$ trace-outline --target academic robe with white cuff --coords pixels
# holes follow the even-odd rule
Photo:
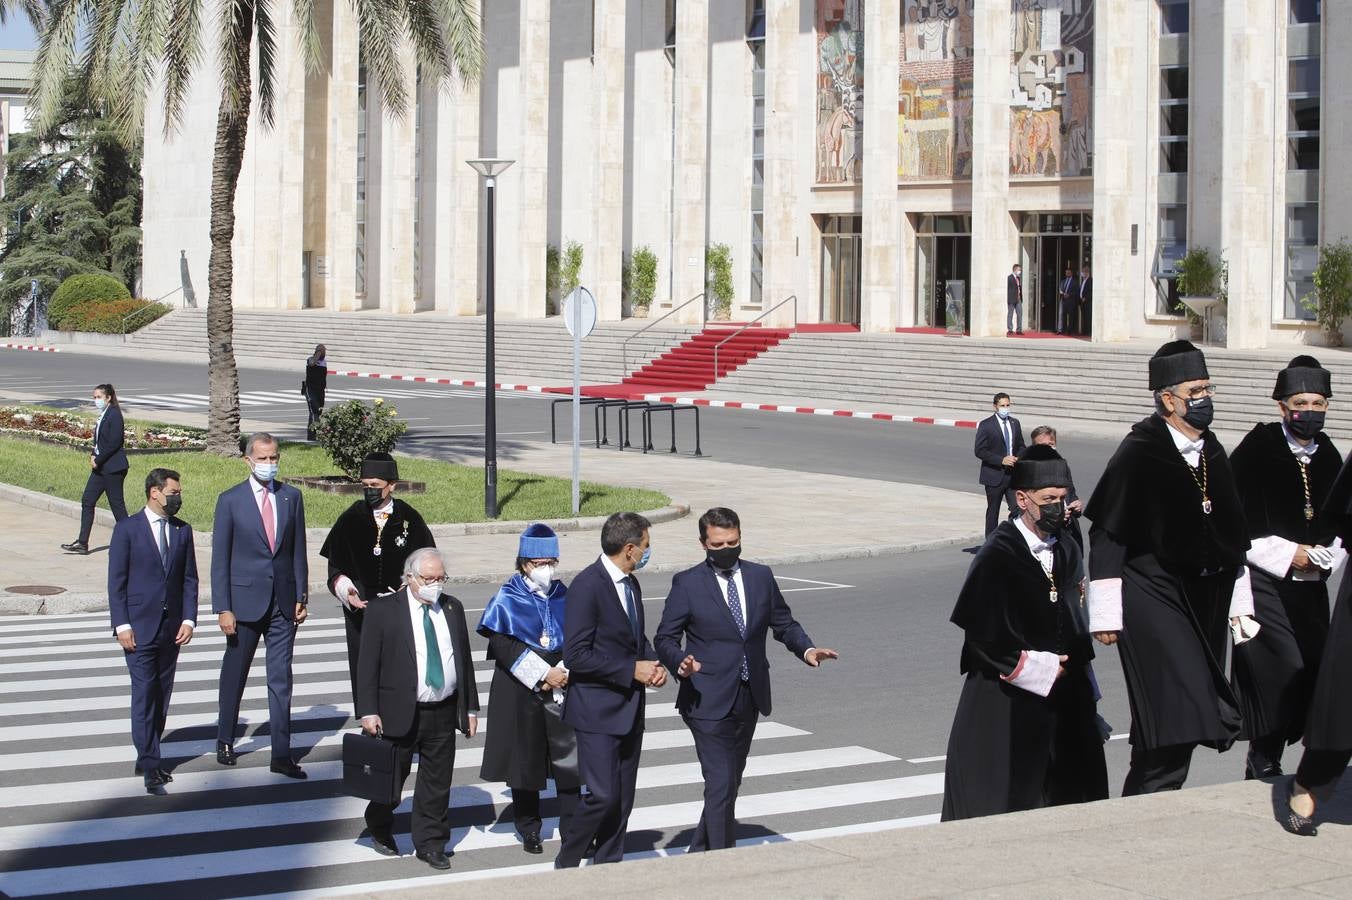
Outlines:
[[[1248,558],[1256,617],[1262,628],[1257,636],[1235,648],[1232,679],[1244,713],[1245,737],[1281,736],[1288,744],[1301,738],[1329,630],[1329,596],[1326,583],[1329,572],[1309,576],[1291,571],[1291,561],[1299,545],[1337,547],[1337,556],[1346,557],[1336,532],[1337,518],[1326,514],[1325,503],[1343,462],[1333,442],[1321,431],[1303,477],[1300,463],[1291,449],[1281,421],[1257,425],[1234,450],[1231,459],[1252,543]],[[1314,518],[1307,520],[1304,513],[1307,481]]]
[[[1252,615],[1253,608],[1245,557],[1249,544],[1248,531],[1226,452],[1209,429],[1202,435],[1210,513],[1204,512],[1200,468],[1193,471],[1179,451],[1163,418],[1153,415],[1135,424],[1108,464],[1085,510],[1091,521],[1088,600],[1091,632],[1120,632],[1118,644],[1132,711],[1131,742],[1147,750],[1192,743],[1227,750],[1240,733],[1242,716],[1225,672],[1231,616]]]
[[[1107,798],[1108,789],[1102,737],[1097,722],[1095,691],[1088,669],[1094,653],[1082,616],[1077,611],[1082,601],[1082,562],[1078,546],[1070,539],[1057,540],[1053,548],[1053,572],[1058,600],[1051,602],[1051,582],[1014,521],[1005,521],[993,532],[972,563],[951,618],[965,633],[960,669],[966,676],[948,743],[942,819],[951,820]],[[1068,656],[1063,676],[1055,677],[1060,654]]]
[[[1331,613],[1331,619],[1307,716],[1303,742],[1307,750],[1326,751],[1352,751],[1352,660],[1352,579],[1344,573]],[[1320,511],[1320,517],[1330,520],[1344,547],[1352,540],[1352,464],[1345,462]]]

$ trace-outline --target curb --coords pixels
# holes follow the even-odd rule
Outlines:
[[[10,342],[0,342],[0,349],[6,349],[39,352],[60,352],[60,348],[51,346],[23,344],[18,344]]]
[[[757,403],[753,402],[647,394],[640,399],[648,402],[684,405],[863,419],[913,424],[921,424],[970,429],[977,428],[977,421],[840,409]],[[466,387],[484,387],[486,382],[473,380],[329,369],[329,375],[422,383]],[[495,390],[515,391],[541,394],[556,393],[566,390],[571,394],[571,388],[495,383]]]
[[[740,401],[647,394],[642,397],[643,401],[678,405],[723,408],[861,419],[973,429],[977,428],[978,422],[973,420],[960,420],[923,416],[916,416],[844,409],[807,407],[788,405],[766,404]]]
[[[784,566],[816,562],[869,558],[942,549],[983,542],[984,536],[979,534],[964,537],[905,543],[849,547],[813,552],[764,556],[753,561],[770,566]],[[0,592],[0,617],[20,615],[55,615],[104,612],[108,609],[106,596],[101,594],[69,594],[41,597]],[[513,574],[513,569],[457,576],[450,584],[466,586],[485,584],[500,584]],[[667,573],[684,571],[697,563],[654,564],[644,570],[655,573]],[[328,587],[323,581],[310,585],[310,597],[329,598]],[[566,580],[575,577],[582,569],[563,569],[557,574]],[[210,592],[205,585],[199,596],[199,603],[210,602]]]
[[[600,530],[608,516],[589,516],[560,519],[532,520],[501,520],[465,523],[437,523],[429,526],[435,538],[448,537],[499,534],[518,534],[529,524],[540,521],[557,531],[585,531]],[[78,520],[81,515],[81,503],[55,497],[8,484],[0,483],[0,497],[30,508],[46,511]],[[670,522],[690,514],[690,505],[674,501],[667,506],[639,512],[654,524]],[[95,523],[111,528],[116,524],[111,511],[98,506],[95,511]],[[306,533],[307,542],[314,541],[322,544],[329,532],[330,528],[307,528]],[[211,546],[212,531],[193,531],[195,546]]]

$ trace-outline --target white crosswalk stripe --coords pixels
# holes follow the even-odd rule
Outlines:
[[[342,789],[341,736],[354,729],[342,621],[318,616],[297,638],[291,746],[310,777],[299,783],[269,772],[268,706],[263,662],[256,659],[241,709],[238,767],[224,768],[214,762],[217,684],[223,640],[206,633],[183,651],[162,751],[175,776],[164,797],[150,797],[130,770],[135,757],[126,716],[129,690],[124,658],[109,634],[106,616],[98,615],[0,622],[0,639],[6,650],[0,674],[0,896],[141,897],[157,889],[211,896],[348,893],[358,884],[380,892],[534,870],[522,861],[506,786],[479,780],[483,740],[458,739],[450,810],[455,871],[436,875],[410,857],[381,858],[362,834],[364,802],[347,796]],[[774,720],[762,720],[757,727],[737,812],[744,829],[753,825],[757,834],[738,843],[764,843],[934,822],[942,774],[918,774],[898,757]],[[703,781],[691,734],[681,721],[670,689],[650,695],[638,794],[629,831],[666,835],[658,850],[637,850],[626,856],[676,854],[701,813]],[[487,687],[493,672],[476,635],[473,653],[481,704],[480,734],[494,725]],[[414,778],[410,776],[396,820],[396,839],[409,851],[408,818]],[[544,839],[555,839],[554,792],[546,790]]]

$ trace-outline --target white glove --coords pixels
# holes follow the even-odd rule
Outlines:
[[[356,588],[353,582],[346,575],[341,575],[334,581],[334,590],[335,594],[345,608],[351,608],[348,600],[349,592],[356,592]]]
[[[1326,547],[1316,546],[1307,550],[1307,555],[1311,562],[1322,569],[1327,570],[1331,570],[1335,556],[1334,551]]]
[[[1231,622],[1231,628],[1234,644],[1238,646],[1257,636],[1261,628],[1260,624],[1253,618],[1249,616],[1241,616]]]

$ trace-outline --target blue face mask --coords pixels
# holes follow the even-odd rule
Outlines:
[[[279,468],[279,463],[253,463],[253,474],[261,483],[267,483],[273,480],[277,475]]]
[[[651,551],[651,547],[645,549],[641,558],[635,566],[635,570],[643,569],[649,561]]]
[[[100,411],[104,410],[106,407],[106,400],[101,397],[95,397],[94,402],[95,408]]]
[[[1002,419],[1008,419],[1010,414],[1010,407],[1003,407],[996,410],[998,416]]]

